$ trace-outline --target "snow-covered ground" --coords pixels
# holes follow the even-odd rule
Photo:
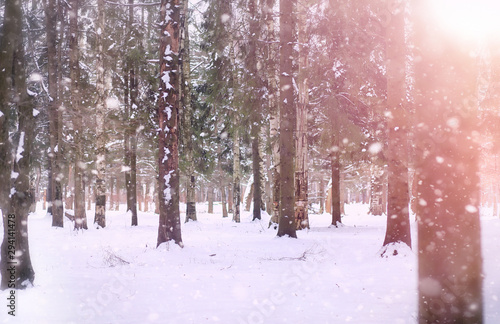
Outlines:
[[[17,293],[16,318],[7,315],[7,292],[0,292],[0,323],[221,323],[225,324],[256,323],[415,323],[417,318],[416,255],[409,249],[392,258],[380,258],[380,251],[385,232],[385,217],[368,216],[365,205],[347,205],[343,228],[329,228],[330,215],[310,215],[311,230],[298,232],[299,239],[276,238],[276,230],[268,228],[269,216],[264,214],[263,221],[251,222],[251,214],[244,211],[240,225],[221,217],[220,206],[216,205],[215,214],[208,214],[206,205],[197,205],[198,221],[182,225],[184,249],[172,244],[156,248],[158,215],[139,212],[139,227],[130,227],[130,218],[124,211],[107,213],[107,228],[98,230],[92,228],[84,232],[75,232],[67,218],[64,229],[52,229],[50,220],[42,210],[29,217],[30,248],[36,276],[35,287]],[[486,323],[500,323],[500,220],[486,215],[482,217],[484,269],[484,292]],[[89,225],[94,213],[88,212]]]

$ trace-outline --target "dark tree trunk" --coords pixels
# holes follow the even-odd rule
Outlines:
[[[341,201],[340,168],[340,154],[339,149],[332,154],[332,191],[331,189],[332,197],[332,205],[331,209],[332,215],[332,225],[336,227],[342,223],[341,216]],[[338,136],[334,136],[337,138],[335,141],[338,147],[339,142],[338,141]]]
[[[295,162],[294,131],[296,122],[295,113],[296,115],[293,81],[292,76],[293,40],[295,0],[280,0],[280,9],[281,13],[280,22],[280,84],[281,88],[280,97],[280,179],[280,213],[278,231],[277,236],[286,236],[296,238],[296,230],[294,206],[294,170]]]
[[[479,212],[480,204],[479,156],[478,93],[476,85],[478,77],[476,62],[477,58],[472,55],[470,43],[461,43],[458,38],[451,41],[449,33],[438,28],[428,11],[432,1],[414,1],[415,43],[420,60],[415,60],[415,88],[418,92],[416,114],[416,167],[418,186],[418,208],[417,212],[418,236],[419,323],[483,323],[483,308],[482,285],[483,279]]]
[[[131,153],[130,166],[131,170],[130,171],[130,180],[129,189],[130,191],[127,196],[129,200],[131,215],[131,226],[138,226],[137,205],[137,137],[135,134],[135,130],[133,130],[134,134],[130,139],[130,149]]]
[[[262,200],[261,179],[261,173],[260,166],[261,160],[259,152],[259,140],[261,113],[261,104],[258,87],[259,81],[257,65],[258,59],[257,49],[258,51],[257,41],[260,35],[259,30],[259,24],[257,15],[256,0],[249,0],[248,7],[250,17],[249,28],[250,33],[249,46],[249,53],[247,57],[247,61],[250,81],[249,81],[252,86],[250,97],[250,105],[252,106],[250,119],[251,123],[250,127],[251,131],[252,145],[252,167],[254,183],[253,188],[253,216],[252,220],[261,219],[261,204]]]
[[[35,274],[31,263],[28,238],[28,219],[29,209],[33,198],[30,193],[30,158],[34,133],[33,104],[27,93],[22,24],[22,16],[21,1],[8,1],[5,5],[5,10],[2,42],[2,50],[0,54],[0,79],[0,111],[2,115],[0,121],[8,132],[9,127],[8,122],[9,111],[8,106],[11,94],[17,109],[18,123],[18,129],[13,139],[14,145],[12,147],[5,142],[4,133],[0,139],[8,151],[0,151],[0,160],[5,163],[1,168],[10,168],[1,170],[0,175],[3,179],[0,206],[2,210],[4,231],[0,254],[1,255],[0,266],[1,280],[0,289],[24,289],[29,285],[33,284]],[[11,155],[10,148],[14,148],[16,153],[12,164]],[[9,199],[10,190],[6,191],[11,183],[14,192]],[[11,178],[11,169],[16,176]],[[9,179],[5,179],[8,170]],[[15,93],[10,92],[12,88]]]
[[[74,169],[75,176],[74,181],[75,185],[74,188],[75,206],[74,210],[75,222],[75,230],[87,229],[87,223],[85,207],[85,192],[83,174],[85,169],[83,151],[83,115],[80,100],[79,85],[80,71],[79,67],[78,22],[79,0],[71,0],[71,9],[69,13],[69,50],[70,52],[69,57],[71,88],[71,110],[73,121],[74,133],[74,160],[75,164]]]
[[[387,175],[387,225],[384,246],[400,242],[404,243],[411,247],[411,241],[409,213],[408,158],[407,134],[408,130],[405,100],[406,96],[405,67],[406,58],[405,51],[405,25],[404,20],[405,2],[401,2],[398,6],[392,8],[391,18],[386,30],[387,103],[388,110],[391,114],[387,121],[388,143],[387,156],[388,160]],[[397,254],[396,249],[390,253]]]
[[[179,59],[178,55],[180,48],[180,15],[181,5],[179,0],[162,0],[160,10],[161,31],[160,44],[160,64],[159,117],[160,130],[159,135],[159,192],[160,216],[157,245],[173,240],[178,245],[183,246],[181,235],[179,203],[179,162],[178,157],[179,133],[178,124],[180,105],[178,83],[179,85]]]
[[[260,162],[259,145],[259,141],[258,134],[254,134],[252,141],[252,162],[254,183],[253,184],[253,216],[252,221],[256,219],[261,219],[261,204],[262,198],[260,170]]]
[[[57,227],[63,227],[63,217],[64,213],[62,185],[61,181],[62,163],[62,115],[59,111],[59,79],[58,77],[59,63],[57,52],[57,29],[58,13],[61,14],[61,10],[56,7],[56,0],[48,0],[45,8],[47,39],[47,60],[49,103],[48,107],[49,123],[49,130],[50,152],[48,155],[49,165],[49,192],[48,196],[49,204],[49,208],[48,213],[52,215],[52,226]]]

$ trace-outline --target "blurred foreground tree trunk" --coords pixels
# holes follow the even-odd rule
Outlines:
[[[415,62],[417,101],[416,110],[417,114],[416,129],[417,160],[416,167],[418,186],[418,207],[417,211],[418,233],[419,323],[483,323],[481,238],[479,216],[480,191],[479,174],[479,131],[477,113],[477,72],[476,59],[472,54],[471,43],[450,37],[450,33],[441,28],[429,13],[432,0],[414,1],[416,58]]]
[[[28,238],[28,216],[33,197],[30,191],[30,165],[31,153],[34,137],[34,130],[33,103],[27,92],[24,49],[22,28],[23,16],[20,1],[7,1],[5,4],[3,32],[0,41],[2,48],[0,52],[0,123],[1,129],[0,148],[0,207],[2,212],[3,226],[3,238],[0,250],[0,270],[1,278],[0,289],[23,289],[33,284],[35,275],[31,262]],[[13,145],[10,144],[9,135],[9,119],[11,107],[15,107],[17,118],[17,129],[12,138]]]
[[[411,240],[409,214],[408,156],[408,122],[406,102],[406,70],[405,66],[406,60],[405,24],[404,20],[405,16],[406,1],[400,1],[397,6],[388,6],[385,10],[389,21],[386,31],[387,109],[389,113],[387,119],[387,134],[388,141],[387,158],[388,162],[387,173],[388,180],[387,197],[387,223],[385,239],[383,245],[386,246],[390,244],[401,242],[411,247]],[[395,249],[391,253],[398,254]]]

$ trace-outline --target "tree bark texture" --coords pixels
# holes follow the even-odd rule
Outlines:
[[[79,4],[80,0],[71,0],[71,9],[69,12],[69,58],[71,89],[71,96],[70,101],[74,132],[74,174],[75,176],[74,181],[75,185],[74,194],[75,200],[74,202],[75,230],[87,229],[87,223],[85,207],[85,194],[84,181],[83,177],[86,166],[83,160],[83,114],[81,104],[81,99],[79,83],[80,73],[79,65],[78,26],[78,18]]]
[[[297,121],[296,132],[296,145],[295,194],[295,214],[297,230],[309,228],[308,209],[308,148],[307,133],[308,111],[309,100],[308,91],[308,48],[307,44],[308,40],[307,27],[307,14],[304,6],[299,6],[298,15],[298,22],[299,63],[298,86]]]
[[[8,1],[5,5],[3,36],[1,40],[2,46],[0,53],[0,102],[1,121],[8,132],[9,103],[13,103],[17,111],[18,130],[13,137],[13,145],[8,145],[4,133],[0,139],[5,147],[0,153],[0,160],[5,163],[0,172],[2,182],[1,203],[4,233],[1,248],[0,272],[1,276],[0,289],[23,289],[33,284],[35,274],[31,262],[28,238],[28,216],[33,197],[30,192],[30,158],[34,133],[33,103],[27,92],[22,25],[23,15],[20,1]],[[10,153],[10,149],[15,149],[15,154]],[[14,154],[14,160],[11,159]]]
[[[57,227],[63,227],[64,206],[63,205],[62,178],[62,112],[59,111],[59,105],[60,101],[59,94],[59,64],[57,46],[57,30],[58,14],[61,14],[61,10],[58,10],[56,6],[56,0],[48,0],[45,9],[47,40],[47,61],[49,101],[48,105],[49,125],[49,135],[50,151],[48,155],[49,165],[49,202],[50,213],[52,214],[52,226]]]
[[[331,200],[332,204],[331,206],[332,220],[332,225],[336,227],[342,223],[341,216],[341,203],[342,205],[341,198],[341,187],[340,180],[341,182],[340,171],[341,166],[340,161],[340,153],[337,149],[332,155],[332,171],[331,169],[332,175],[332,185],[331,192],[332,196]],[[338,136],[334,136],[337,138],[335,141],[338,147]]]
[[[181,235],[179,200],[179,161],[178,157],[179,131],[178,127],[180,103],[178,84],[180,75],[179,57],[180,45],[180,15],[181,5],[179,0],[161,0],[160,12],[161,31],[160,40],[160,56],[159,123],[160,128],[159,137],[159,194],[160,216],[157,245],[173,240],[178,245],[183,246]]]
[[[183,0],[183,6],[182,29],[183,34],[181,48],[182,77],[183,81],[181,86],[184,118],[184,134],[185,148],[184,148],[186,164],[187,164],[186,171],[187,184],[186,185],[186,217],[185,222],[191,221],[197,221],[196,208],[196,185],[195,168],[193,160],[192,119],[193,110],[191,104],[191,85],[190,62],[190,54],[189,21],[189,0]]]
[[[94,224],[99,228],[104,228],[106,225],[106,184],[105,180],[106,162],[106,136],[105,123],[107,106],[106,101],[108,94],[106,82],[106,71],[105,60],[106,60],[103,41],[105,28],[105,13],[104,0],[98,0],[97,5],[98,14],[96,28],[97,31],[96,36],[97,48],[98,52],[96,58],[97,71],[96,82],[97,97],[96,110],[96,144],[97,148],[96,161],[96,185],[95,183],[96,198]]]
[[[280,97],[280,202],[280,213],[278,231],[277,236],[287,236],[296,238],[296,228],[294,206],[294,187],[295,147],[294,132],[296,121],[296,110],[294,96],[294,90],[292,78],[292,66],[293,50],[294,14],[295,0],[280,0],[280,9],[281,13],[280,24],[280,84],[281,88]]]

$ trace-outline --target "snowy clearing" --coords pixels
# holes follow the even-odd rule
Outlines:
[[[64,229],[52,228],[50,219],[42,210],[29,217],[29,230],[31,257],[36,274],[35,287],[17,293],[16,317],[8,316],[5,305],[0,323],[276,323],[417,323],[416,255],[408,249],[400,249],[398,255],[390,258],[381,258],[379,253],[384,238],[386,217],[367,216],[368,207],[364,205],[347,205],[343,228],[329,228],[330,214],[310,215],[311,230],[297,232],[299,239],[276,238],[276,230],[267,228],[269,216],[264,213],[263,221],[251,222],[251,212],[242,212],[242,223],[237,224],[221,217],[220,205],[215,206],[216,214],[208,214],[206,205],[198,204],[198,221],[182,225],[184,249],[172,244],[156,248],[158,215],[139,212],[139,227],[130,227],[130,217],[124,212],[107,211],[107,228],[74,233],[72,224],[66,219]],[[500,323],[500,239],[500,220],[489,216],[486,210],[482,219],[483,235],[485,323]],[[5,291],[0,293],[4,305],[9,292]],[[416,233],[413,225],[413,245],[416,246]],[[88,211],[89,225],[93,219],[93,212]]]

